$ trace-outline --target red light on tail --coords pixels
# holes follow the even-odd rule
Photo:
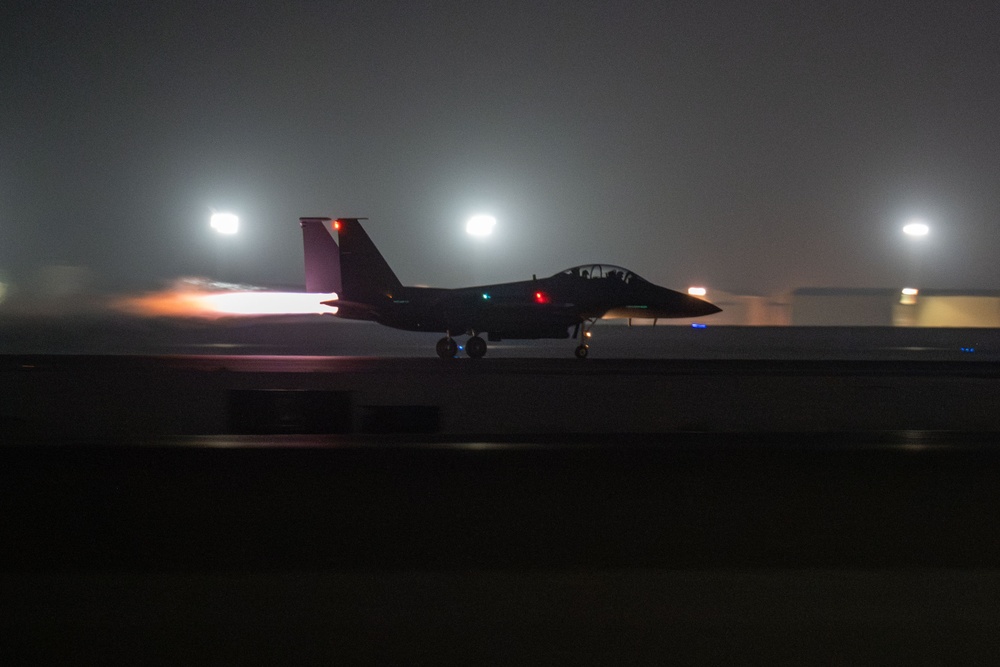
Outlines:
[[[339,231],[341,227],[341,224],[339,220],[335,220],[333,223],[333,229],[337,231]]]
[[[548,294],[539,291],[534,294],[534,299],[536,303],[543,304],[551,303],[551,299]]]

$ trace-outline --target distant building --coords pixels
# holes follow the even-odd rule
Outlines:
[[[710,288],[700,288],[706,290],[699,296],[722,308],[722,312],[701,318],[657,320],[657,326],[704,324],[710,326],[835,326],[1000,328],[1000,290],[945,290],[941,289],[903,290],[895,288],[800,288],[786,294],[774,296],[741,295]],[[634,319],[628,323],[635,326],[654,325],[654,320]]]
[[[801,288],[793,291],[791,301],[791,324],[802,326],[893,326],[893,312],[895,303],[899,301],[900,293],[898,289],[868,288]]]
[[[890,288],[800,288],[791,293],[791,324],[805,326],[900,326],[923,327],[1000,327],[1000,290],[942,290],[938,289],[902,290]]]

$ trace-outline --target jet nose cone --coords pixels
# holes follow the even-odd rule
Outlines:
[[[723,311],[718,306],[705,300],[692,296],[688,296],[686,305],[691,312],[691,317],[699,317],[713,314]]]

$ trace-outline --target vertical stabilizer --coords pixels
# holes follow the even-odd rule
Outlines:
[[[359,218],[340,218],[333,223],[339,234],[341,273],[343,293],[342,298],[352,301],[367,303],[377,303],[384,300],[389,295],[401,289],[402,285],[379,251],[359,223]]]
[[[305,267],[305,286],[307,292],[318,293],[337,293],[339,297],[342,289],[340,251],[326,225],[330,218],[306,217],[300,219],[303,235]]]

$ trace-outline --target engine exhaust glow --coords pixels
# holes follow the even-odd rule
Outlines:
[[[134,314],[148,316],[199,318],[213,318],[236,316],[255,316],[301,314],[335,314],[338,308],[325,305],[320,302],[338,299],[336,294],[268,291],[243,285],[236,285],[193,279],[184,279],[168,289],[139,296],[121,298],[114,304],[117,309]]]

